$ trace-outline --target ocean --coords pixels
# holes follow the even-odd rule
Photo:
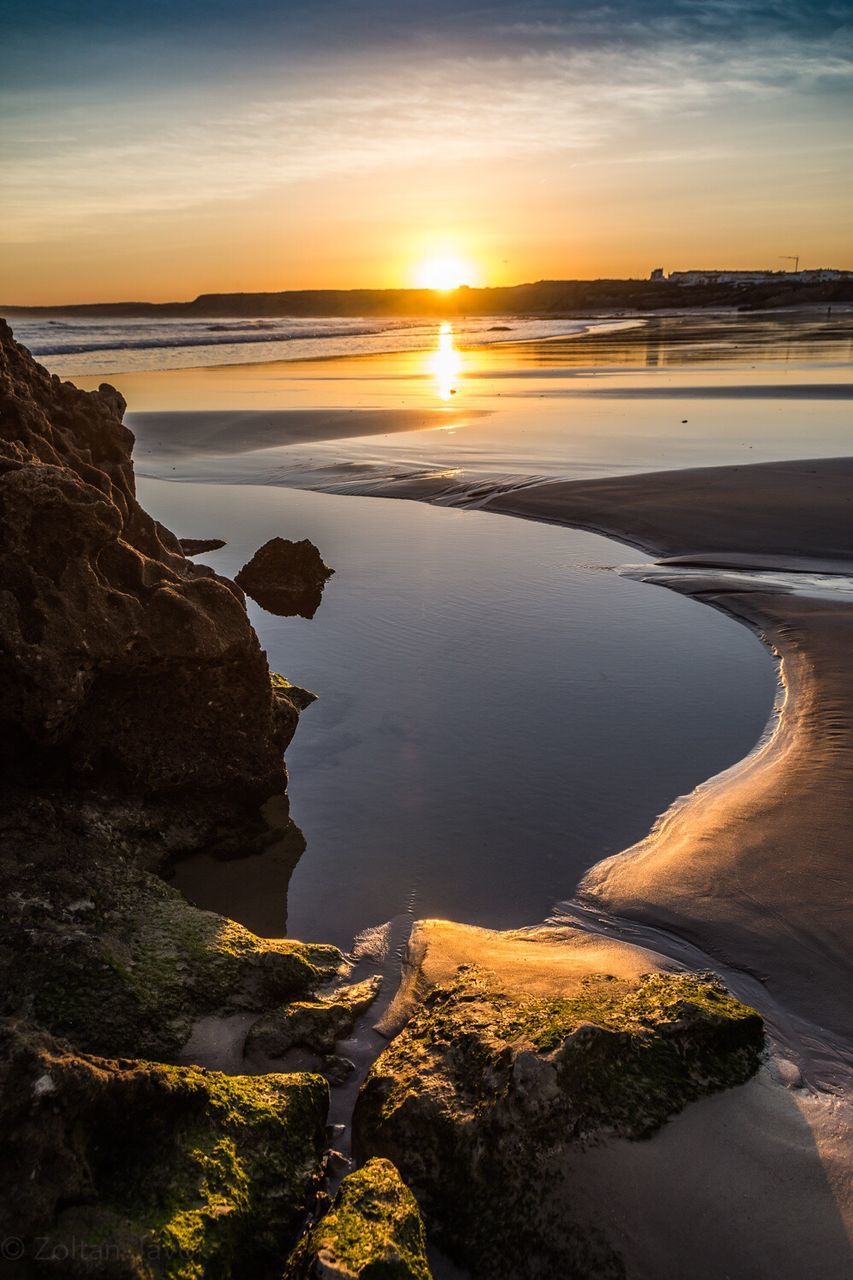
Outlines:
[[[441,322],[414,318],[305,318],[251,319],[230,317],[197,319],[121,319],[21,316],[12,320],[16,336],[40,360],[65,377],[236,364],[426,350],[434,345]],[[489,345],[497,342],[529,340],[584,333],[593,328],[608,330],[627,322],[595,319],[564,320],[509,317],[455,319],[453,326],[458,345]]]

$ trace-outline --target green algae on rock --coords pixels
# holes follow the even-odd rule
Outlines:
[[[285,1271],[286,1280],[433,1280],[427,1259],[425,1230],[417,1202],[389,1160],[375,1158],[345,1178],[329,1211],[296,1249]]]
[[[325,1137],[328,1089],[321,1077],[302,1074],[231,1077],[195,1068],[78,1055],[40,1033],[7,1026],[2,1033],[0,1112],[3,1134],[0,1181],[4,1233],[20,1241],[27,1275],[107,1276],[115,1280],[224,1280],[280,1269],[308,1210]]]
[[[344,966],[344,956],[334,946],[259,938],[240,925],[214,913],[198,910],[158,877],[140,868],[133,858],[97,848],[97,841],[61,833],[59,847],[52,849],[47,836],[38,856],[25,848],[30,832],[16,849],[14,839],[6,840],[0,860],[0,881],[9,887],[0,924],[0,979],[3,985],[2,1012],[30,1019],[84,1051],[111,1055],[174,1058],[186,1041],[195,1020],[209,1014],[241,1010],[262,1012],[288,999],[308,996]]]
[[[579,1224],[566,1214],[566,1199],[556,1199],[565,1151],[608,1140],[646,1138],[693,1099],[747,1081],[759,1067],[763,1051],[763,1024],[759,1015],[733,998],[713,975],[650,973],[635,981],[591,973],[566,997],[508,995],[494,974],[468,964],[447,984],[434,987],[371,1069],[355,1107],[354,1136],[357,1156],[382,1155],[393,1161],[416,1194],[438,1241],[480,1277],[621,1276],[622,1262],[592,1224]]]

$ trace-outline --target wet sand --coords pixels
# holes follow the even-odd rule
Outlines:
[[[158,411],[130,414],[128,420],[139,441],[138,453],[144,458],[149,452],[163,457],[189,458],[208,455],[231,456],[264,449],[410,431],[455,428],[484,415],[483,410],[456,411],[425,407],[416,409],[276,409],[263,412],[248,410],[162,412]]]
[[[492,971],[509,991],[528,981],[562,992],[568,971],[619,971],[641,960],[649,968],[670,964],[686,941],[694,946],[692,965],[718,968],[737,992],[766,1014],[772,1039],[769,1063],[750,1084],[691,1105],[646,1143],[611,1142],[567,1159],[572,1212],[588,1213],[624,1254],[629,1276],[649,1280],[668,1275],[839,1279],[853,1272],[853,1183],[849,1161],[853,1131],[853,946],[853,606],[850,602],[733,583],[698,565],[807,567],[832,574],[853,565],[852,460],[836,460],[707,469],[595,481],[533,484],[483,503],[486,509],[602,531],[661,556],[696,563],[697,572],[654,578],[734,617],[759,632],[780,658],[785,695],[774,731],[748,758],[675,804],[641,843],[594,866],[581,884],[578,902],[590,910],[595,944],[580,930],[555,929],[544,968],[541,932],[495,935],[441,922],[416,926],[399,999],[388,1015],[388,1030],[405,1014],[406,1003],[461,963],[475,961]],[[625,950],[629,936],[644,950]]]
[[[692,469],[589,481],[547,482],[498,496],[484,504],[489,510],[590,529],[638,546],[655,555],[687,563],[755,567],[824,567],[831,573],[853,566],[853,458],[839,458]]]
[[[749,1083],[691,1103],[647,1141],[612,1140],[585,1147],[569,1143],[552,1151],[554,1180],[545,1189],[550,1213],[603,1233],[622,1256],[629,1280],[723,1280],[803,1279],[838,1280],[850,1274],[853,1263],[849,1146],[853,1115],[849,1097],[806,1087],[795,1066],[776,1053]],[[649,948],[573,927],[543,927],[500,933],[430,919],[414,925],[399,993],[379,1025],[385,1034],[394,1034],[406,1019],[414,1001],[453,975],[460,964],[476,964],[494,975],[506,997],[563,996],[574,991],[585,975],[606,972],[627,980],[655,970],[682,967]]]
[[[675,806],[641,844],[596,866],[583,881],[582,895],[613,913],[664,925],[738,968],[757,975],[797,1014],[853,1045],[853,1017],[849,997],[853,975],[853,710],[853,606],[843,601],[714,582],[713,574],[672,577],[668,585],[719,608],[759,631],[779,657],[786,696],[775,733],[752,756]],[[683,564],[752,566],[842,572],[853,566],[853,459],[840,459],[706,469],[585,482],[535,485],[486,503],[486,509],[596,529]]]

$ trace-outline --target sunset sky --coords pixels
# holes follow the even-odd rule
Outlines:
[[[0,228],[0,303],[187,298],[204,291],[417,284],[425,261],[441,255],[463,260],[471,284],[501,284],[542,278],[647,275],[652,267],[790,267],[780,255],[799,254],[803,265],[853,265],[853,3],[758,3],[751,0],[617,0],[607,4],[370,0],[28,0],[0,0],[3,182]]]

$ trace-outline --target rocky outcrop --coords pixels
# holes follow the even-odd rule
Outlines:
[[[237,855],[277,841],[293,829],[287,814],[283,752],[311,695],[270,672],[237,586],[206,568],[189,563],[176,538],[144,512],[135,498],[130,433],[122,424],[123,400],[110,386],[87,394],[41,370],[0,321],[0,897],[0,1194],[17,1274],[186,1279],[279,1274],[305,1216],[325,1137],[328,1085],[317,1075],[224,1076],[165,1064],[189,1053],[194,1030],[232,1016],[248,1021],[293,999],[313,1000],[345,964],[337,948],[259,937],[224,916],[196,909],[156,874],[187,850]]]
[[[427,1259],[424,1225],[415,1199],[391,1163],[382,1159],[373,1159],[345,1178],[329,1211],[296,1250],[285,1272],[285,1280],[433,1280]]]
[[[3,773],[29,784],[33,780],[151,796],[206,792],[220,821],[231,810],[284,789],[282,753],[295,728],[298,713],[286,695],[271,688],[266,659],[248,619],[241,594],[231,582],[186,559],[176,538],[147,514],[136,501],[131,453],[133,435],[121,424],[125,401],[111,386],[88,394],[47,374],[13,338],[9,327],[0,321],[0,519],[4,536],[0,550],[0,677],[4,690],[0,727]]]
[[[359,983],[341,987],[325,998],[309,1001],[294,1001],[283,1007],[269,1012],[255,1022],[249,1030],[246,1041],[246,1054],[258,1054],[273,1058],[282,1056],[292,1048],[301,1047],[319,1054],[328,1054],[334,1051],[336,1043],[352,1034],[357,1018],[367,1010],[377,995],[382,979],[376,975]]]
[[[264,544],[238,573],[234,579],[242,589],[267,611],[282,616],[300,616],[312,618],[320,604],[325,583],[334,571],[325,564],[317,547],[307,539],[296,542],[277,537]]]
[[[637,979],[589,973],[566,992],[527,995],[503,986],[495,973],[471,964],[460,968],[450,981],[429,990],[402,1031],[373,1066],[359,1096],[354,1119],[355,1150],[359,1158],[380,1154],[394,1162],[415,1194],[438,1241],[483,1280],[536,1278],[545,1275],[616,1277],[623,1275],[621,1260],[592,1223],[574,1218],[570,1185],[564,1184],[567,1155],[604,1140],[647,1138],[690,1101],[748,1080],[762,1061],[763,1030],[760,1016],[734,999],[713,976],[653,972]]]
[[[193,556],[218,550],[224,547],[226,544],[225,540],[216,538],[207,539],[180,538],[179,544],[184,555],[189,556]]]
[[[187,1041],[195,1021],[209,1015],[277,1009],[285,999],[304,999],[330,980],[344,964],[337,947],[258,938],[236,922],[191,906],[176,890],[139,865],[130,848],[104,838],[99,810],[60,812],[47,799],[32,798],[33,826],[15,825],[20,805],[0,817],[0,884],[6,890],[0,922],[0,1013],[27,1017],[85,1051],[114,1055],[173,1058]]]
[[[311,1204],[317,1165],[324,1145],[327,1085],[316,1076],[292,1074],[234,1078],[198,1069],[76,1055],[59,1043],[23,1027],[6,1028],[0,1036],[0,1224],[4,1258],[18,1265],[18,1276],[108,1277],[112,1280],[230,1280],[235,1275],[258,1276],[279,1270]]]

